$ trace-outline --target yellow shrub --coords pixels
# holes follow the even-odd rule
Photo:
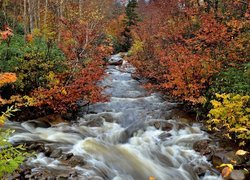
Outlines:
[[[246,106],[248,106],[248,102],[250,98],[250,96],[243,96],[236,94],[216,94],[216,96],[217,100],[212,100],[211,103],[213,105],[213,109],[211,109],[208,115],[209,119],[207,122],[208,123],[208,127],[210,130],[221,131],[226,137],[230,139],[239,140],[239,145],[245,145],[246,141],[250,141],[250,108]]]

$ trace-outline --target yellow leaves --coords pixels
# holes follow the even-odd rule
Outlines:
[[[224,132],[224,136],[230,139],[234,137],[239,140],[239,145],[244,145],[246,144],[245,140],[249,140],[250,138],[250,126],[249,122],[250,116],[249,109],[247,106],[250,97],[248,96],[242,96],[238,94],[216,94],[216,100],[212,100],[211,103],[214,107],[210,110],[208,115],[209,119],[207,122],[210,128],[211,129],[215,130],[216,129],[222,129]]]
[[[56,77],[55,73],[52,71],[50,71],[48,75],[47,74],[46,78],[50,83],[50,84],[54,86],[55,85],[59,84],[60,82],[61,81],[57,78]]]
[[[210,101],[212,105],[216,108],[220,107],[222,105],[219,101],[213,100],[211,101]]]
[[[64,87],[61,91],[61,92],[63,95],[67,95],[67,92],[65,88]]]
[[[17,79],[16,74],[14,73],[0,73],[0,87],[4,85],[4,84],[11,83],[15,82]]]
[[[241,127],[239,128],[232,128],[228,131],[231,132],[242,132],[243,131],[247,132],[250,131],[246,128]]]
[[[143,51],[143,42],[139,40],[135,40],[129,52],[129,55],[135,55],[140,52]]]
[[[149,180],[156,180],[155,177],[151,176],[150,175]]]
[[[246,155],[244,154],[250,153],[248,151],[240,150],[239,150],[234,154],[241,156]]]
[[[0,117],[0,127],[3,126],[4,122],[5,122],[5,120],[13,115],[12,113],[17,111],[19,110],[13,107],[15,106],[10,106],[12,107],[8,107],[6,111],[7,112],[2,112],[2,115]]]

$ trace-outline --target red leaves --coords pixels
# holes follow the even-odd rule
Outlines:
[[[103,62],[95,60],[97,61],[92,61],[84,68],[80,71],[74,75],[74,79],[70,81],[67,85],[63,84],[68,80],[65,76],[63,82],[48,89],[41,88],[35,91],[33,94],[39,101],[38,106],[48,106],[56,112],[63,113],[67,112],[67,110],[71,109],[75,109],[77,106],[77,101],[84,100],[93,103],[103,101],[107,99],[101,94],[102,88],[97,86],[97,82],[101,79],[104,73],[104,69],[101,67]]]
[[[5,26],[4,29],[4,31],[0,31],[1,38],[2,40],[6,40],[10,37],[14,35],[12,29],[7,26]]]
[[[55,112],[64,113],[71,109],[75,109],[77,106],[77,101],[82,100],[94,103],[106,100],[106,98],[101,94],[102,88],[97,85],[97,84],[102,78],[104,74],[103,62],[104,64],[103,58],[108,56],[112,52],[112,48],[108,46],[108,42],[104,41],[100,43],[97,43],[98,38],[100,35],[96,30],[91,28],[87,22],[83,22],[72,20],[62,19],[63,26],[62,29],[62,39],[60,47],[67,59],[67,64],[69,72],[58,76],[55,78],[60,79],[60,83],[54,84],[53,83],[49,85],[50,87],[46,89],[45,88],[41,88],[35,91],[34,91],[33,95],[39,99],[39,103],[37,103],[37,106],[46,106],[55,111]]]

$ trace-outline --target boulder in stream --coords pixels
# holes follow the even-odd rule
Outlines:
[[[207,139],[203,139],[205,140],[200,140],[195,142],[193,145],[193,149],[197,152],[199,152],[203,155],[211,155],[213,153],[213,149],[209,146],[209,144],[211,141]]]
[[[68,160],[68,164],[72,167],[78,166],[82,166],[86,164],[86,163],[83,157],[79,156],[73,156]]]
[[[59,158],[62,154],[62,150],[60,149],[56,149],[52,151],[50,155],[51,158]]]
[[[111,65],[122,65],[123,61],[123,60],[120,55],[114,55],[116,56],[112,56],[108,61],[108,64]]]

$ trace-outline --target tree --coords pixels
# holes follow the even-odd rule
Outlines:
[[[138,4],[136,0],[129,0],[129,1],[125,9],[125,17],[124,21],[125,27],[123,33],[122,31],[123,41],[123,47],[124,51],[128,51],[131,47],[132,43],[132,39],[131,28],[136,25],[139,20],[138,14],[136,13],[136,9],[138,6]]]

